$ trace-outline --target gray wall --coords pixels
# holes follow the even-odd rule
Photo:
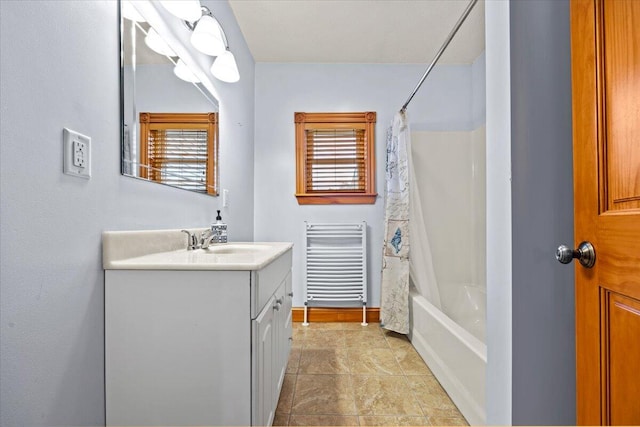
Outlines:
[[[560,243],[573,244],[573,203],[569,2],[565,0],[538,0],[534,1],[512,1],[510,11],[511,31],[512,179],[513,273],[513,395],[512,423],[518,425],[575,424],[575,363],[573,266],[563,266],[554,259],[555,249]]]
[[[106,230],[200,227],[212,221],[221,205],[220,199],[120,176],[119,53],[116,1],[0,1],[0,167],[1,171],[0,194],[0,299],[0,426],[100,425],[104,423],[103,286],[101,231]],[[253,239],[253,180],[254,64],[227,2],[209,2],[209,6],[223,23],[239,64],[241,79],[239,83],[216,86],[221,99],[221,186],[230,190],[230,206],[224,213],[234,240]],[[68,127],[92,137],[92,178],[88,181],[62,174],[62,127]]]

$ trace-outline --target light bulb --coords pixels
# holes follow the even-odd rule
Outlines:
[[[173,71],[176,76],[185,81],[191,83],[199,83],[200,81],[196,76],[189,68],[186,64],[182,59],[178,59]]]
[[[151,49],[155,52],[162,55],[171,56],[177,56],[175,53],[158,33],[155,29],[151,28],[150,27],[145,38],[145,44]]]
[[[208,15],[204,15],[197,23],[190,39],[194,47],[201,52],[213,56],[218,56],[225,52],[226,47],[222,37],[221,29],[217,21],[212,17]]]
[[[165,9],[178,18],[191,22],[197,21],[202,15],[201,5],[199,0],[159,0]]]
[[[232,83],[236,82],[240,79],[238,68],[233,54],[228,49],[225,52],[216,58],[211,68],[212,74],[218,79],[225,82]]]

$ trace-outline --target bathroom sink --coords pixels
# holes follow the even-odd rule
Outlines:
[[[103,266],[105,270],[126,270],[130,269],[149,270],[260,270],[279,257],[293,246],[291,242],[237,242],[222,244],[215,243],[204,249],[187,250],[187,243],[184,232],[179,228],[169,230],[111,231],[103,231]],[[192,229],[191,232],[199,235],[207,229]]]
[[[209,254],[219,255],[228,254],[254,254],[262,252],[271,248],[267,245],[251,244],[220,244],[218,245],[212,245],[205,249],[202,249],[202,253]]]

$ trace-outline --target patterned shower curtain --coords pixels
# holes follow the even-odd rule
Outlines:
[[[394,118],[392,124],[387,133],[387,151],[385,201],[385,225],[383,255],[380,318],[382,327],[402,334],[409,334],[409,196],[409,185],[410,177],[409,172],[410,132],[406,112],[397,112]]]

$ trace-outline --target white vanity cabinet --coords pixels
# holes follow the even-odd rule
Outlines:
[[[254,371],[252,388],[256,404],[253,407],[253,419],[256,425],[272,425],[286,369],[291,343],[291,275],[289,274],[285,280],[263,308],[252,324],[252,335],[254,342],[255,355],[253,359]],[[287,312],[287,300],[290,307]]]
[[[211,267],[180,269],[179,265],[171,267],[176,269],[144,269],[143,262],[124,264],[111,263],[105,271],[105,384],[107,425],[271,425],[275,411],[291,345],[291,244],[280,251],[275,259],[256,264],[253,270],[249,264],[225,271],[223,263]]]

